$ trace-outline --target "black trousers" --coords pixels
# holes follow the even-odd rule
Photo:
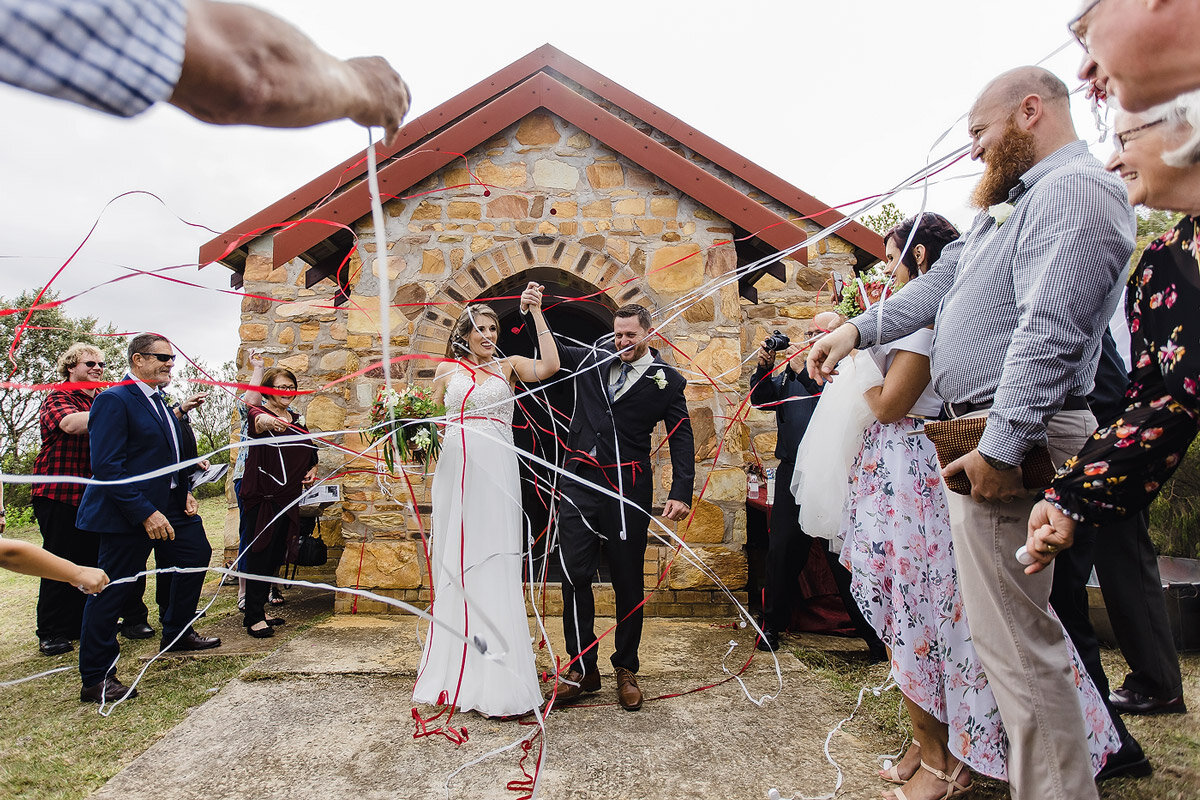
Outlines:
[[[763,605],[765,627],[776,632],[786,631],[790,625],[793,608],[798,591],[798,577],[805,567],[814,545],[814,538],[804,533],[799,523],[799,508],[790,490],[795,465],[793,461],[781,460],[777,469],[774,501],[768,523],[768,550],[765,574],[766,584]],[[839,553],[829,551],[828,540],[816,539],[817,546],[822,550],[839,591],[844,606],[858,636],[864,640],[872,650],[881,651],[883,643],[861,613],[851,592],[851,573],[840,562]]]
[[[1124,688],[1158,699],[1170,699],[1182,695],[1181,671],[1168,618],[1155,551],[1148,534],[1148,514],[1143,512],[1097,527],[1094,554],[1095,566],[1114,636],[1130,670],[1123,683]]]
[[[1077,527],[1073,546],[1061,552],[1054,561],[1054,573],[1049,603],[1063,624],[1083,663],[1104,702],[1123,743],[1131,738],[1123,721],[1108,699],[1109,683],[1101,662],[1099,643],[1089,617],[1086,585],[1093,567],[1093,557],[1096,541],[1096,529],[1091,526],[1082,525]]]
[[[289,522],[286,515],[275,521],[271,529],[258,538],[253,528],[258,515],[256,505],[247,505],[242,519],[247,521],[247,528],[240,531],[242,540],[248,542],[267,537],[268,543],[261,550],[255,551],[252,547],[244,550],[242,556],[243,570],[248,573],[265,576],[275,576],[285,560]],[[247,579],[245,596],[244,625],[248,628],[266,619],[265,609],[271,584],[265,581]]]
[[[40,496],[34,496],[32,500],[32,507],[42,535],[44,550],[82,566],[96,567],[98,563],[100,534],[76,528],[77,506]],[[88,597],[75,587],[64,582],[41,579],[36,610],[36,634],[40,640],[59,638],[75,640],[80,639],[84,607]],[[148,616],[140,591],[131,594],[121,610],[121,616],[128,622],[144,622]],[[139,581],[144,589],[144,577]]]
[[[114,580],[131,576],[144,569],[150,552],[154,551],[158,567],[207,567],[212,553],[200,517],[169,518],[176,537],[171,540],[151,540],[144,532],[100,533],[99,565]],[[80,647],[80,671],[84,687],[100,682],[111,670],[119,651],[117,640],[117,621],[131,593],[137,592],[135,582],[111,585],[98,595],[89,596],[84,609],[82,637]],[[170,583],[170,596],[166,611],[161,617],[163,639],[170,641],[190,626],[203,585],[205,572],[174,575]]]
[[[610,659],[613,666],[627,669],[636,674],[639,668],[638,650],[643,626],[644,577],[643,573],[649,521],[649,501],[643,497],[643,504],[628,496],[624,503],[596,492],[568,475],[564,479],[558,517],[558,545],[564,576],[562,587],[564,632],[568,654],[574,659],[581,656],[577,668],[587,674],[595,672],[598,660],[597,641],[594,631],[595,605],[592,587],[602,552],[607,559],[614,593],[617,621],[614,652]],[[606,487],[607,482],[598,470],[584,467],[578,470],[580,478]],[[627,473],[625,486],[632,485],[632,478]]]

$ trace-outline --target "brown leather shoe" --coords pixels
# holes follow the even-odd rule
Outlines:
[[[554,698],[555,704],[560,706],[578,701],[583,695],[597,692],[601,687],[600,677],[597,671],[593,670],[586,675],[578,670],[571,669],[564,675],[559,676],[559,681],[556,690],[552,690],[545,695],[545,701]]]
[[[635,675],[627,669],[617,667],[615,671],[616,679],[618,684],[617,693],[619,704],[627,711],[636,711],[641,708],[643,701],[643,695],[637,683]]]

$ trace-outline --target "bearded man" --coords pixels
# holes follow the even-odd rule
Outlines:
[[[1047,445],[1056,464],[1073,454],[1095,426],[1085,398],[1092,388],[1102,335],[1112,312],[1134,243],[1135,225],[1121,182],[1106,172],[1074,132],[1066,86],[1054,75],[1038,67],[1022,67],[1000,75],[983,90],[967,117],[973,156],[987,167],[972,199],[981,210],[967,235],[947,246],[928,273],[815,344],[806,363],[811,376],[823,382],[852,348],[891,341],[935,322],[930,376],[949,417],[984,417],[987,423],[976,449],[944,467],[944,476],[965,472],[971,484],[971,496],[949,493],[951,522],[961,590],[975,644],[1009,737],[1008,772],[1013,798],[1097,798],[1094,774],[1086,743],[1089,736],[1105,735],[1114,749],[1116,737],[1106,721],[1084,721],[1061,624],[1047,610],[1052,578],[1031,581],[1013,555],[1026,539],[1026,522],[1034,501],[1023,485],[1021,464],[1032,447]]]

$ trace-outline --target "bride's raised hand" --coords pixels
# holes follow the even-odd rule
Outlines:
[[[542,299],[544,288],[545,287],[531,280],[523,292],[521,298],[520,309],[522,313],[526,313],[531,310],[541,311]]]

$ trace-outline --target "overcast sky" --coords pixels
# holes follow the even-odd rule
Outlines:
[[[257,4],[288,19],[339,57],[379,54],[388,58],[412,88],[415,117],[547,42],[832,206],[885,190],[924,164],[934,140],[954,126],[938,153],[966,143],[965,122],[959,121],[986,80],[1009,67],[1040,61],[1069,40],[1065,24],[1080,5],[1074,0],[1010,0],[999,4],[964,0],[842,0],[838,2],[640,2],[495,4],[462,0],[448,6],[360,0],[266,0]],[[0,195],[0,296],[45,284],[100,219],[94,236],[53,285],[70,295],[140,269],[192,264],[170,274],[209,288],[184,288],[144,275],[94,290],[67,306],[69,314],[94,315],[124,330],[160,330],[190,354],[215,364],[233,357],[238,343],[239,300],[216,290],[229,288],[229,272],[218,265],[196,270],[197,247],[212,235],[187,223],[224,231],[367,145],[366,130],[346,121],[301,131],[206,126],[165,104],[129,121],[118,119],[0,85],[0,167],[5,189]],[[928,207],[963,225],[972,215],[966,203],[978,166],[966,160],[930,189]],[[1080,53],[1074,44],[1045,63],[1072,87]],[[1094,143],[1098,136],[1089,110],[1079,95],[1074,100],[1079,135]],[[918,211],[922,198],[914,192],[895,199],[905,213]],[[155,193],[163,202],[139,196],[108,202],[127,191]],[[1110,146],[1095,144],[1093,150],[1103,159]]]

